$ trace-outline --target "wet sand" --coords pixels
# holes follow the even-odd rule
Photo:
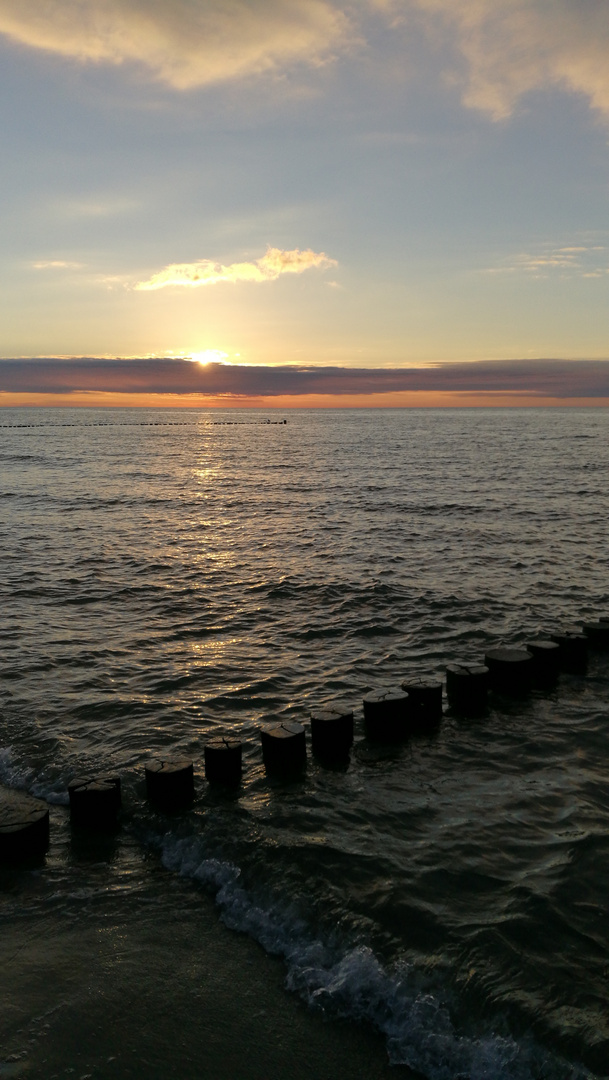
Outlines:
[[[0,908],[2,923],[0,950],[0,1077],[83,1077],[211,1078],[217,1080],[353,1079],[382,1080],[412,1075],[408,1069],[389,1067],[382,1037],[351,1022],[327,1021],[284,989],[284,965],[243,935],[232,932],[221,924],[212,900],[197,887],[163,870],[155,860],[124,839],[107,859],[96,860],[97,851],[71,853],[69,858],[50,855],[39,870],[0,870]]]

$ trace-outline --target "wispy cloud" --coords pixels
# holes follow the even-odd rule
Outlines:
[[[40,260],[32,263],[32,267],[37,270],[62,270],[81,269],[83,264],[78,262],[54,259],[55,260]]]
[[[550,359],[437,364],[423,368],[365,368],[286,366],[271,367],[238,365],[213,362],[202,365],[183,359],[115,359],[83,358],[67,359],[0,360],[0,392],[63,394],[80,391],[123,393],[225,395],[229,398],[322,395],[374,395],[401,392],[456,392],[480,394],[520,394],[532,397],[560,399],[609,398],[609,361]]]
[[[139,205],[137,200],[100,194],[97,198],[61,200],[52,206],[52,210],[61,217],[80,219],[108,218],[126,214],[138,209]]]
[[[568,278],[601,278],[609,275],[609,249],[604,244],[559,246],[544,245],[536,252],[524,252],[512,257],[499,266],[487,268],[487,274],[523,273],[540,279],[556,275]]]
[[[269,248],[264,256],[254,261],[234,263],[227,266],[220,263],[205,259],[190,263],[182,263],[170,264],[147,280],[137,283],[135,289],[141,291],[151,291],[173,286],[192,288],[223,283],[252,282],[257,283],[273,281],[285,274],[299,274],[310,269],[326,269],[337,265],[336,260],[330,258],[324,253],[296,249],[287,251],[276,248]]]
[[[155,0],[51,0],[0,0],[0,31],[21,44],[85,62],[121,63],[132,62],[144,65],[150,72],[176,89],[185,89],[272,71],[297,62],[319,65],[337,48],[345,48],[353,36],[350,21],[340,5],[323,0]]]

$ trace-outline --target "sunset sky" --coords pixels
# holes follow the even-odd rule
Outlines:
[[[336,404],[609,403],[609,332],[609,13],[607,0],[77,0],[0,0],[2,115],[0,169],[2,193],[0,392],[1,403]],[[99,364],[99,358],[124,358],[124,368]],[[311,368],[338,369],[333,379]]]

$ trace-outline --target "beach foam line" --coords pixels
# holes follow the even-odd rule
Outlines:
[[[63,780],[59,777],[52,781],[37,776],[34,769],[15,760],[12,746],[0,747],[0,784],[13,790],[26,792],[36,798],[43,799],[51,805],[69,805],[69,797]]]
[[[231,929],[248,934],[270,954],[282,956],[287,966],[286,987],[326,1015],[370,1024],[385,1036],[390,1064],[408,1066],[431,1080],[597,1080],[590,1071],[561,1059],[532,1040],[518,1040],[489,1032],[475,1036],[456,1030],[447,1007],[440,999],[421,986],[421,977],[410,964],[388,972],[370,948],[364,945],[343,949],[314,938],[304,920],[287,904],[257,901],[241,883],[241,872],[235,864],[207,855],[202,837],[177,838],[167,834],[161,842],[161,861],[166,868],[198,882],[214,894],[223,922]]]
[[[222,920],[228,928],[246,934],[261,945],[268,954],[282,957],[287,967],[286,986],[312,1008],[329,1017],[337,1017],[370,1024],[385,1036],[390,1064],[407,1066],[431,1080],[600,1080],[587,1068],[567,1061],[538,1044],[533,1038],[517,1039],[487,1032],[472,1034],[457,1030],[442,997],[422,985],[422,975],[406,963],[392,970],[386,969],[368,946],[343,947],[339,942],[318,940],[294,905],[275,898],[258,899],[243,885],[238,865],[210,854],[203,836],[145,835],[137,830],[141,842],[160,850],[162,864],[171,871],[199,883],[214,895]],[[11,789],[25,791],[50,803],[66,805],[69,801],[60,778],[50,781],[16,760],[11,745],[0,749],[0,782]]]

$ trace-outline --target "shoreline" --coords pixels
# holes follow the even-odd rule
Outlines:
[[[324,1020],[285,988],[284,962],[265,953],[256,942],[223,926],[213,900],[195,885],[163,869],[158,859],[142,851],[129,836],[123,836],[104,861],[102,848],[68,854],[69,836],[64,824],[63,855],[51,855],[38,869],[0,869],[0,897],[4,929],[0,946],[0,997],[9,1004],[0,1017],[0,1077],[148,1077],[212,1078],[216,1080],[352,1079],[361,1074],[372,1080],[415,1076],[408,1068],[389,1064],[382,1035],[352,1021]]]

